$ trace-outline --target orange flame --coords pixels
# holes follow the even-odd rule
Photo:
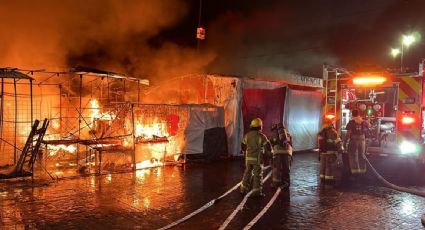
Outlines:
[[[93,123],[95,119],[106,120],[110,121],[115,119],[115,115],[111,113],[100,113],[100,108],[99,110],[100,105],[97,99],[92,99],[90,101],[90,105],[91,113],[90,115],[92,123]]]
[[[162,166],[164,165],[163,162],[160,161],[154,158],[151,158],[153,159],[143,161],[136,164],[136,169],[144,169],[149,168]]]
[[[50,156],[54,156],[59,152],[57,151],[63,150],[72,153],[74,153],[77,149],[75,145],[50,145],[49,148],[49,154]]]
[[[154,137],[154,136],[161,137],[169,136],[168,131],[167,133],[166,127],[167,127],[165,122],[160,122],[155,118],[153,122],[150,124],[143,124],[140,118],[137,123],[135,129],[135,136],[138,137],[142,137],[148,139],[150,139]]]

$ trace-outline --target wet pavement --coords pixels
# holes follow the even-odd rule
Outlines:
[[[112,174],[57,181],[53,183],[46,183],[37,180],[33,186],[30,181],[14,181],[0,182],[0,229],[158,229],[190,213],[212,199],[216,198],[240,181],[243,170],[243,162],[238,160],[209,163],[192,163],[183,167],[175,166],[143,170],[131,173]],[[253,229],[423,229],[420,218],[425,211],[425,198],[391,190],[383,187],[370,174],[365,182],[350,183],[338,188],[320,186],[318,179],[319,162],[315,153],[301,153],[295,155],[291,174],[292,184],[289,191],[282,192],[266,214],[254,225]],[[238,192],[235,191],[212,207],[176,227],[175,229],[218,229],[243,198]],[[425,191],[425,178],[422,171],[412,166],[403,166],[399,162],[379,161],[375,159],[373,163],[384,176],[392,182]],[[270,180],[264,186],[265,198],[249,198],[244,208],[229,225],[227,229],[241,229],[257,215],[275,193],[270,187]]]

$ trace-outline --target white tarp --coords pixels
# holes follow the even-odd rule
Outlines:
[[[293,145],[294,151],[306,150],[316,148],[317,135],[319,131],[321,114],[322,107],[321,106],[322,95],[321,90],[299,90],[288,88],[285,105],[284,123],[290,133],[293,137]]]
[[[203,153],[204,131],[208,129],[219,127],[224,127],[224,112],[223,108],[217,107],[205,106],[197,106],[193,107],[190,107],[189,120],[187,126],[185,130],[185,145],[183,149],[183,154],[198,154]]]
[[[251,79],[222,75],[191,75],[179,77],[173,84],[180,87],[172,90],[169,97],[162,97],[162,103],[181,103],[179,99],[186,98],[193,99],[188,102],[198,104],[191,106],[191,110],[196,107],[207,107],[212,105],[224,109],[222,115],[225,123],[214,126],[207,118],[205,113],[199,111],[190,113],[188,125],[185,129],[186,146],[182,149],[185,154],[192,154],[203,153],[203,145],[204,131],[210,127],[224,127],[227,135],[228,153],[232,156],[237,156],[241,154],[240,147],[244,129],[242,113],[242,103],[243,89],[275,89],[292,85],[310,86],[309,89],[321,87],[323,81],[306,77],[287,77],[276,75],[276,79],[272,80]],[[295,150],[303,150],[308,148],[306,147],[314,148],[318,126],[315,126],[316,120],[320,119],[320,109],[312,113],[311,109],[301,109],[297,107],[308,106],[312,103],[314,108],[320,105],[320,100],[321,96],[319,91],[319,96],[315,94],[319,102],[314,99],[309,98],[309,96],[301,97],[304,101],[300,104],[292,98],[285,98],[285,112],[283,120],[289,127],[292,132],[296,145]],[[295,127],[294,125],[298,123],[297,116],[304,117],[315,127],[311,128],[302,124],[304,128]],[[155,88],[154,92],[161,92],[161,96],[166,91],[170,89],[170,82],[167,82],[166,89],[159,90]],[[307,142],[303,143],[306,136],[309,136]],[[310,96],[311,92],[307,90],[302,91],[307,91]],[[294,122],[290,125],[288,121]],[[183,91],[181,87],[186,87]],[[157,97],[151,97],[157,100]]]
[[[223,77],[212,75],[208,75],[208,80],[212,83],[214,90],[214,100],[212,103],[217,106],[220,106],[224,108],[225,118],[225,128],[227,136],[228,149],[229,155],[234,156],[240,155],[241,149],[241,143],[243,135],[243,127],[241,106],[242,100],[242,82],[240,79],[233,77]]]

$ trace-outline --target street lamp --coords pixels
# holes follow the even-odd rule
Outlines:
[[[402,40],[402,44],[406,46],[407,47],[411,45],[416,40],[414,35],[403,35]]]
[[[398,48],[391,48],[390,54],[391,54],[393,58],[396,58],[400,53],[400,49]]]
[[[404,49],[409,47],[409,46],[415,42],[415,36],[412,34],[408,35],[404,35],[402,36],[401,45],[401,58],[400,63],[401,61],[401,66],[400,68],[402,73],[403,71],[403,63],[404,53]]]

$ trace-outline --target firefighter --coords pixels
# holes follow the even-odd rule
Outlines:
[[[272,126],[272,131],[273,133],[271,139],[273,157],[272,166],[272,187],[279,187],[282,189],[289,188],[290,182],[290,169],[292,154],[292,140],[291,136],[281,122]]]
[[[366,149],[366,135],[368,131],[370,126],[368,122],[363,120],[360,115],[358,110],[354,109],[352,112],[352,120],[349,121],[346,127],[347,133],[347,138],[348,144],[345,144],[349,147],[347,149],[348,151],[349,163],[351,174],[356,177],[359,175],[362,175],[366,173],[366,164],[364,156]]]
[[[252,179],[252,188],[253,196],[265,196],[262,192],[263,164],[263,156],[267,150],[269,153],[271,150],[271,145],[268,139],[262,132],[262,121],[260,118],[256,118],[251,121],[250,127],[250,131],[244,136],[242,143],[242,149],[245,153],[246,161],[246,166],[241,185],[240,189],[243,194],[247,193],[250,189],[250,183]]]
[[[340,173],[338,165],[342,165],[342,160],[343,144],[341,139],[333,123],[333,118],[325,117],[324,121],[325,125],[323,129],[319,132],[318,137],[318,141],[320,156],[320,177],[322,182],[331,184],[336,182],[340,180]]]

